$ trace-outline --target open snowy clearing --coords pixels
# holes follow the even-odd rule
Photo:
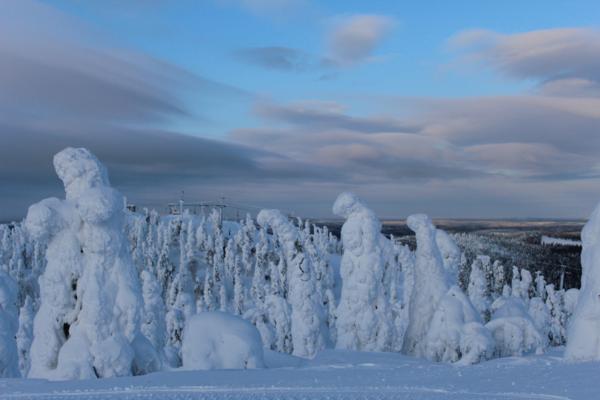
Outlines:
[[[107,398],[132,399],[147,398],[166,399],[356,399],[598,399],[600,388],[596,378],[599,364],[595,362],[571,363],[562,360],[562,348],[545,355],[519,358],[515,357],[498,359],[467,367],[458,367],[442,363],[436,363],[392,353],[373,353],[330,350],[321,352],[314,360],[308,361],[271,352],[266,354],[267,369],[243,370],[181,371],[156,373],[143,376],[94,380],[51,382],[40,380],[6,379],[0,380],[0,399],[43,399],[78,398],[103,399]]]

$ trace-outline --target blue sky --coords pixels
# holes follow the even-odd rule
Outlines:
[[[599,97],[600,3],[593,1],[422,1],[418,2],[273,0],[140,1],[7,0],[4,25],[0,16],[0,51],[16,57],[0,60],[0,71],[23,105],[0,98],[0,129],[8,154],[23,148],[21,130],[48,142],[48,153],[63,144],[85,145],[105,159],[116,184],[137,203],[159,206],[184,188],[198,200],[226,195],[242,202],[292,209],[304,215],[330,216],[330,204],[339,190],[354,190],[364,197],[381,215],[397,217],[423,211],[442,217],[584,217],[600,196],[596,156],[600,119],[596,109]],[[4,182],[4,217],[21,215],[27,202],[60,191],[60,185],[41,169],[52,158],[44,152],[26,155],[35,161],[25,167],[17,160],[8,162],[3,171],[32,170],[25,177]],[[173,142],[170,154],[159,145],[142,151],[134,146],[149,136],[148,143]],[[119,147],[119,137],[131,142],[130,158]],[[178,157],[179,143],[199,152]]]

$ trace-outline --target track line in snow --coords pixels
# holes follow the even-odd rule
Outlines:
[[[519,399],[552,400],[570,400],[569,397],[548,394],[516,392],[475,392],[464,390],[450,390],[443,388],[417,387],[301,387],[258,387],[236,388],[205,386],[188,386],[168,387],[131,387],[95,390],[91,389],[57,391],[41,393],[14,393],[6,395],[0,395],[0,399],[39,399],[84,398],[158,398],[162,399],[173,398],[232,399],[278,399],[283,398],[290,399],[303,398],[318,399],[322,398],[329,399],[388,399],[397,398],[426,399],[447,398],[468,399]]]

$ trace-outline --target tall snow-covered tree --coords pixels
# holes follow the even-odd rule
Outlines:
[[[51,239],[47,253],[48,264],[41,280],[41,304],[34,320],[34,335],[31,350],[31,367],[29,375],[35,377],[70,379],[131,375],[134,371],[141,372],[142,357],[144,366],[152,348],[140,331],[141,290],[123,230],[124,223],[123,196],[111,187],[105,167],[86,149],[67,148],[54,156],[54,166],[65,187],[66,200],[47,199],[29,208],[25,224],[32,237]]]
[[[374,351],[386,351],[390,349],[393,341],[393,328],[389,318],[390,308],[383,281],[385,266],[383,241],[387,240],[381,235],[381,225],[376,215],[359,200],[354,194],[345,192],[339,195],[333,206],[333,213],[345,219],[341,234],[343,253],[341,264],[342,291],[337,311],[337,340],[336,347],[343,349]]]
[[[582,269],[581,286],[578,298],[577,305],[569,326],[567,343],[565,351],[565,357],[572,360],[600,360],[600,205],[599,203],[581,232],[582,247],[581,260]]]
[[[417,243],[414,273],[414,280],[409,307],[409,313],[410,317],[403,348],[405,353],[420,356],[425,355],[425,340],[433,317],[443,296],[448,292],[449,286],[441,254],[435,240],[436,230],[428,216],[421,214],[408,216],[407,221],[408,227],[415,232]]]
[[[311,357],[319,350],[325,347],[327,340],[325,336],[325,324],[322,309],[322,302],[316,290],[314,271],[309,259],[303,252],[302,244],[299,240],[298,231],[278,210],[262,210],[257,217],[258,223],[265,228],[269,227],[277,234],[287,265],[287,279],[289,283],[287,298],[290,304],[291,312],[291,327],[293,347],[293,354],[305,357]]]

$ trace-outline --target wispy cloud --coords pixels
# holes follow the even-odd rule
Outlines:
[[[518,79],[529,79],[538,81],[544,90],[548,90],[555,94],[574,94],[577,89],[589,93],[590,89],[595,90],[600,82],[600,30],[585,28],[558,28],[511,34],[502,34],[486,30],[469,30],[458,34],[450,39],[449,44],[452,49],[462,51],[466,60],[481,63],[507,76]]]
[[[348,66],[367,61],[374,53],[375,49],[379,46],[392,30],[395,24],[394,20],[389,17],[381,15],[374,15],[363,14],[348,16],[338,18],[327,37],[327,59],[332,63],[339,66]]]

